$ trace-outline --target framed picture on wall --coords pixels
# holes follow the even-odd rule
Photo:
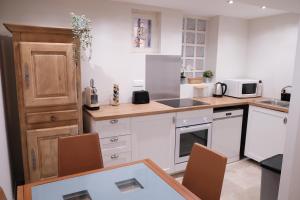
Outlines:
[[[139,18],[133,18],[133,47],[136,48],[151,48],[151,37],[152,21],[151,19]]]
[[[156,12],[138,10],[134,9],[133,11],[132,9],[132,36],[131,43],[133,51],[133,52],[150,53],[154,53],[159,52],[160,31],[159,27],[160,23],[160,14]]]

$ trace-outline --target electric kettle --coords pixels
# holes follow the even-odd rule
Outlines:
[[[217,82],[215,85],[213,96],[216,97],[223,97],[225,94],[227,90],[227,85],[225,83]]]

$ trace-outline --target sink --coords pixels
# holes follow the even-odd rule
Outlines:
[[[271,105],[278,106],[286,108],[289,108],[289,102],[287,101],[283,101],[275,99],[271,99],[267,100],[259,101],[259,103],[262,103]]]

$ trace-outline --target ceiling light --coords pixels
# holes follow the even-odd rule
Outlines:
[[[230,4],[234,4],[234,1],[232,0],[227,0],[227,3]]]
[[[265,10],[267,7],[263,5],[262,7],[261,5],[261,9]]]

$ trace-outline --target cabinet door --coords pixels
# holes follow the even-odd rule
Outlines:
[[[57,176],[58,164],[57,156],[58,154],[58,138],[64,136],[74,135],[78,134],[78,125],[71,125],[73,126],[55,127],[57,128],[40,129],[27,131],[27,139],[28,153],[30,176],[30,181],[33,181],[45,178],[53,177]]]
[[[59,105],[77,103],[76,80],[76,67],[73,60],[73,48],[72,44],[54,43],[41,43],[21,42],[20,45],[21,62],[24,97],[25,105],[27,107]]]
[[[133,156],[133,160],[139,160],[148,158],[152,160],[157,164],[163,169],[169,172],[173,169],[174,163],[175,132],[175,124],[174,122],[175,114],[163,114],[161,115],[156,115],[141,117],[132,118],[132,124],[133,150],[132,154]]]
[[[263,160],[273,156],[277,154],[282,154],[284,150],[284,147],[286,135],[286,120],[287,114],[285,113],[271,110],[252,106],[250,106],[249,112],[247,134],[246,139],[245,154],[246,156],[255,160],[259,162]]]

